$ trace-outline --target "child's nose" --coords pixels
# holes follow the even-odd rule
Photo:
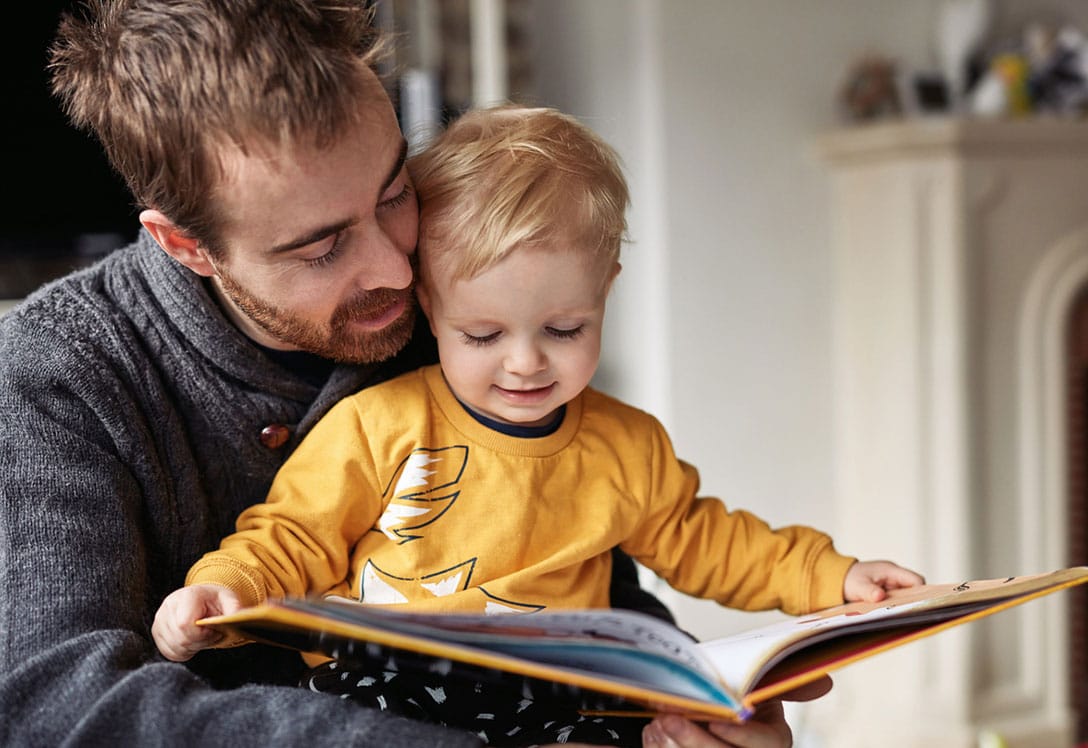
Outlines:
[[[525,376],[533,375],[544,369],[546,365],[546,358],[538,346],[530,343],[525,343],[515,346],[506,357],[504,363],[506,370],[510,373]]]

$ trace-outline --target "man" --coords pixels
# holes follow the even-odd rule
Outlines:
[[[94,0],[85,18],[64,20],[51,56],[55,91],[75,125],[94,131],[140,207],[141,237],[100,264],[42,288],[0,322],[0,673],[0,744],[296,744],[477,746],[476,737],[387,715],[295,687],[301,663],[296,653],[259,646],[204,653],[187,667],[157,658],[149,634],[154,609],[197,557],[217,544],[242,508],[263,499],[274,472],[330,404],[360,388],[434,359],[430,342],[418,323],[412,292],[417,206],[404,166],[405,148],[388,98],[370,67],[377,53],[366,3],[240,0],[170,2]],[[751,745],[789,743],[780,710],[750,732]],[[690,723],[670,721],[656,727],[697,745],[721,745]],[[614,599],[615,605],[654,606],[627,580],[632,599]]]

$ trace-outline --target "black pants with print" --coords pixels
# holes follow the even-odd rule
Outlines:
[[[386,651],[380,661],[329,662],[315,668],[305,675],[303,685],[315,691],[338,694],[372,708],[390,711],[403,716],[475,732],[487,745],[524,747],[542,744],[575,742],[614,746],[641,746],[641,733],[648,720],[637,717],[596,717],[582,712],[633,708],[629,704],[606,696],[600,696],[572,687],[483,668],[474,668],[400,652],[391,655]],[[453,668],[457,668],[458,677],[450,677]]]

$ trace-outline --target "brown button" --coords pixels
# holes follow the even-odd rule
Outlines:
[[[289,428],[281,424],[270,424],[262,429],[260,433],[260,440],[263,445],[270,449],[276,449],[282,446],[288,441],[290,434]]]

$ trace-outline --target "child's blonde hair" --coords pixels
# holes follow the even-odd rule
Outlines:
[[[626,233],[626,211],[630,198],[616,152],[580,121],[552,109],[504,105],[468,112],[453,122],[426,150],[409,160],[409,167],[421,204],[419,251],[429,262],[420,262],[422,278],[427,283],[428,264],[438,259],[455,280],[470,279],[498,262],[515,248],[560,239],[593,260],[615,264]]]

